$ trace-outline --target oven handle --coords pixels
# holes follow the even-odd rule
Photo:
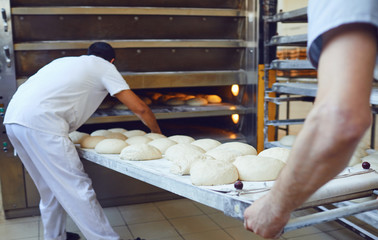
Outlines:
[[[7,19],[8,21],[6,11],[3,7],[1,10],[1,11],[3,22],[4,28],[4,32],[8,32],[8,26]]]
[[[321,223],[332,221],[340,218],[368,211],[378,209],[378,199],[373,200],[348,206],[338,208],[322,212],[312,214],[292,219],[288,223],[284,228],[284,232],[292,231],[298,229],[302,228],[316,224]]]
[[[9,46],[4,46],[3,48],[4,52],[5,60],[7,64],[8,67],[11,67],[11,55],[10,51]]]

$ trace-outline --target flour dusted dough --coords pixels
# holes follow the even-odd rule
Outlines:
[[[195,139],[189,136],[183,135],[174,135],[169,137],[168,138],[170,139],[177,142],[178,143],[190,143],[194,141],[195,141]]]
[[[210,156],[217,160],[228,162],[232,163],[238,157],[243,155],[242,153],[236,150],[230,149],[220,149],[214,148],[206,152],[206,155]]]
[[[93,131],[90,135],[93,136],[105,136],[110,133],[112,132],[109,131],[104,129],[101,129]]]
[[[108,133],[105,137],[111,139],[119,139],[124,141],[128,138],[125,135],[119,132],[112,132]]]
[[[360,160],[363,162],[365,161],[371,163],[377,163],[378,165],[378,155],[376,154],[371,154],[369,155],[364,157]]]
[[[206,151],[208,151],[222,144],[218,141],[213,139],[207,138],[203,139],[201,139],[191,142],[191,144],[195,145],[201,148]]]
[[[196,146],[189,143],[181,143],[172,146],[167,149],[165,154],[165,158],[168,160],[173,162],[171,169],[170,169],[172,173],[180,175],[187,174],[189,174],[190,170],[190,168],[193,162],[203,159],[207,159],[208,158],[204,155],[205,151],[199,147]]]
[[[158,139],[153,140],[150,142],[148,142],[148,144],[153,146],[160,150],[161,153],[164,154],[165,154],[167,149],[172,146],[177,144],[178,143],[170,139],[166,138],[160,138]]]
[[[243,155],[257,155],[257,153],[256,149],[252,146],[248,144],[239,142],[227,142],[229,143],[224,143],[213,149],[228,149],[240,152],[242,156]]]
[[[238,172],[235,166],[231,163],[222,161],[214,160],[207,160],[203,161],[198,161],[193,164],[190,170],[190,177],[192,184],[197,185],[202,185],[206,186],[215,185],[220,185],[234,183],[238,178]]]
[[[138,144],[147,143],[151,141],[152,141],[152,139],[148,137],[144,136],[135,136],[128,138],[125,142],[129,144],[129,145]]]
[[[123,133],[125,136],[129,138],[135,136],[142,136],[146,134],[147,133],[142,130],[129,130],[131,131],[127,131]]]
[[[287,136],[283,136],[279,141],[279,143],[285,146],[292,147],[296,139],[296,136],[294,135],[285,135]]]
[[[204,98],[200,98],[196,97],[194,98],[188,99],[186,102],[187,105],[194,106],[198,106],[207,105],[208,103],[208,101]]]
[[[278,176],[280,172],[285,165],[282,161],[274,158],[255,156],[257,155],[248,155],[242,156],[237,158],[233,163],[236,167],[239,173],[239,179],[247,181],[268,181],[275,180]]]
[[[372,169],[378,172],[378,162],[369,162],[370,164],[370,169]],[[360,170],[367,170],[362,168],[362,163],[359,163],[353,166],[353,168]]]
[[[120,154],[123,148],[127,147],[128,145],[126,142],[120,139],[105,139],[101,141],[95,146],[95,150],[97,153],[104,154]]]
[[[120,158],[126,160],[133,160],[137,161],[148,160],[158,159],[162,158],[161,152],[156,148],[150,145],[146,144],[136,144],[125,147],[120,154]]]
[[[118,132],[123,133],[127,131],[126,129],[122,128],[112,128],[107,130],[113,132]]]
[[[80,144],[83,140],[85,138],[91,135],[89,135],[89,134],[77,131],[72,131],[74,132],[69,133],[69,137],[74,144]]]
[[[151,138],[153,140],[161,138],[166,138],[166,136],[162,134],[154,133],[148,133],[145,135],[144,136]]]
[[[107,138],[104,136],[89,136],[87,137],[82,141],[80,145],[81,145],[82,148],[94,149],[97,144],[101,141]]]
[[[290,153],[290,149],[279,147],[271,147],[273,148],[266,149],[262,151],[257,155],[261,157],[266,157],[275,158],[280,160],[284,162],[285,163],[287,163],[288,158]]]

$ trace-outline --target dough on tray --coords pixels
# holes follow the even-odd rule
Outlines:
[[[118,132],[123,133],[127,131],[126,129],[122,128],[112,128],[107,130],[113,132]]]
[[[215,160],[207,160],[203,161],[196,161],[192,166],[190,172],[190,177],[192,184],[197,185],[217,185],[230,184],[235,182],[238,178],[238,172],[235,166],[231,163],[223,161]]]
[[[220,103],[222,102],[222,98],[220,96],[216,95],[205,95],[205,97],[209,104],[210,103]]]
[[[166,136],[162,134],[156,133],[148,133],[145,135],[144,136],[151,138],[153,140],[161,138],[166,138]]]
[[[237,151],[241,153],[241,155],[257,155],[257,153],[256,149],[252,146],[248,144],[240,142],[227,142],[229,143],[224,143],[213,149],[225,149]]]
[[[146,144],[136,144],[125,147],[120,154],[120,158],[126,160],[133,160],[137,161],[148,160],[158,159],[162,158],[162,155],[160,151],[156,148],[150,145]]]
[[[154,140],[153,139],[150,143],[149,141],[148,144],[153,146],[159,149],[162,154],[165,154],[167,149],[172,146],[177,144],[178,143],[168,138],[159,138]]]
[[[232,149],[220,149],[214,148],[206,152],[206,155],[210,156],[217,160],[228,162],[232,163],[238,157],[243,155],[242,153],[236,150]]]
[[[128,131],[127,131],[123,133],[125,136],[129,138],[135,136],[142,136],[146,134],[147,133],[142,130],[130,130]]]
[[[69,133],[69,137],[74,144],[80,144],[83,140],[85,138],[91,135],[88,134],[83,132],[76,131],[72,131],[74,132]]]
[[[199,147],[196,146],[189,143],[182,143],[171,146],[167,149],[165,153],[165,158],[168,160],[173,162],[171,169],[170,169],[172,173],[180,175],[189,174],[192,163],[199,160],[208,158],[204,153],[206,152],[205,151]]]
[[[169,99],[165,102],[166,105],[175,106],[184,105],[185,103],[185,98],[181,97],[173,97]]]
[[[186,104],[192,106],[200,106],[207,105],[208,103],[208,101],[204,98],[194,97],[196,98],[193,98],[186,100]]]
[[[85,138],[81,143],[82,144],[80,144],[82,148],[93,149],[94,149],[97,144],[101,141],[107,138],[104,136],[89,136]]]
[[[290,153],[290,149],[279,147],[274,147],[263,150],[258,155],[258,156],[263,157],[267,157],[279,159],[285,163],[287,163],[288,158]]]
[[[195,141],[195,139],[189,136],[183,135],[174,135],[167,137],[172,140],[177,142],[178,143],[190,143],[194,141]]]
[[[200,147],[206,151],[208,151],[220,145],[221,145],[221,143],[214,139],[207,138],[203,139],[199,139],[192,142],[190,143],[199,147]]]
[[[93,131],[90,135],[93,136],[105,136],[110,133],[112,132],[109,131],[104,129],[101,129]]]
[[[144,134],[144,136],[135,136],[128,138],[125,142],[129,144],[129,145],[138,144],[147,143],[151,141],[152,141],[152,139],[148,137],[147,138]]]
[[[125,135],[120,132],[112,132],[108,133],[105,137],[111,139],[119,139],[124,141],[128,138]]]
[[[123,148],[127,147],[128,145],[126,142],[120,139],[105,139],[101,141],[100,141],[94,148],[97,153],[104,154],[120,154]]]
[[[268,181],[275,180],[278,176],[280,172],[286,164],[280,160],[274,158],[264,157],[253,155],[242,156],[237,158],[233,163],[236,167],[238,171],[240,180],[249,181]]]

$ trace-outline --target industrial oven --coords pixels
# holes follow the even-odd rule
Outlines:
[[[116,49],[116,66],[132,89],[141,96],[156,92],[160,93],[215,94],[222,98],[222,103],[214,105],[193,107],[185,106],[150,105],[165,135],[183,134],[198,138],[210,137],[223,142],[232,140],[244,142],[256,146],[257,70],[259,9],[258,1],[246,0],[192,0],[188,1],[170,0],[157,1],[149,0],[0,0],[1,13],[0,34],[0,107],[1,121],[11,96],[18,87],[40,68],[54,59],[66,56],[76,56],[85,54],[88,46],[95,41],[107,41]],[[23,167],[6,136],[4,126],[1,125],[1,136],[0,169],[3,206],[7,218],[38,214],[39,195],[28,174]],[[85,169],[91,177],[100,202],[105,206],[168,199],[177,196],[164,190],[138,181],[84,160]],[[129,110],[99,109],[80,130],[89,133],[95,130],[114,127],[147,130]]]

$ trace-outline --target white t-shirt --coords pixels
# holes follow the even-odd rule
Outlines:
[[[39,70],[36,74],[32,76],[23,84],[18,89],[12,98],[7,108],[4,121],[5,124],[16,123],[34,129],[57,135],[65,136],[79,127],[91,116],[105,98],[108,93],[113,96],[123,90],[130,89],[128,85],[114,65],[100,57],[84,55],[77,57],[65,57],[53,61]]]

